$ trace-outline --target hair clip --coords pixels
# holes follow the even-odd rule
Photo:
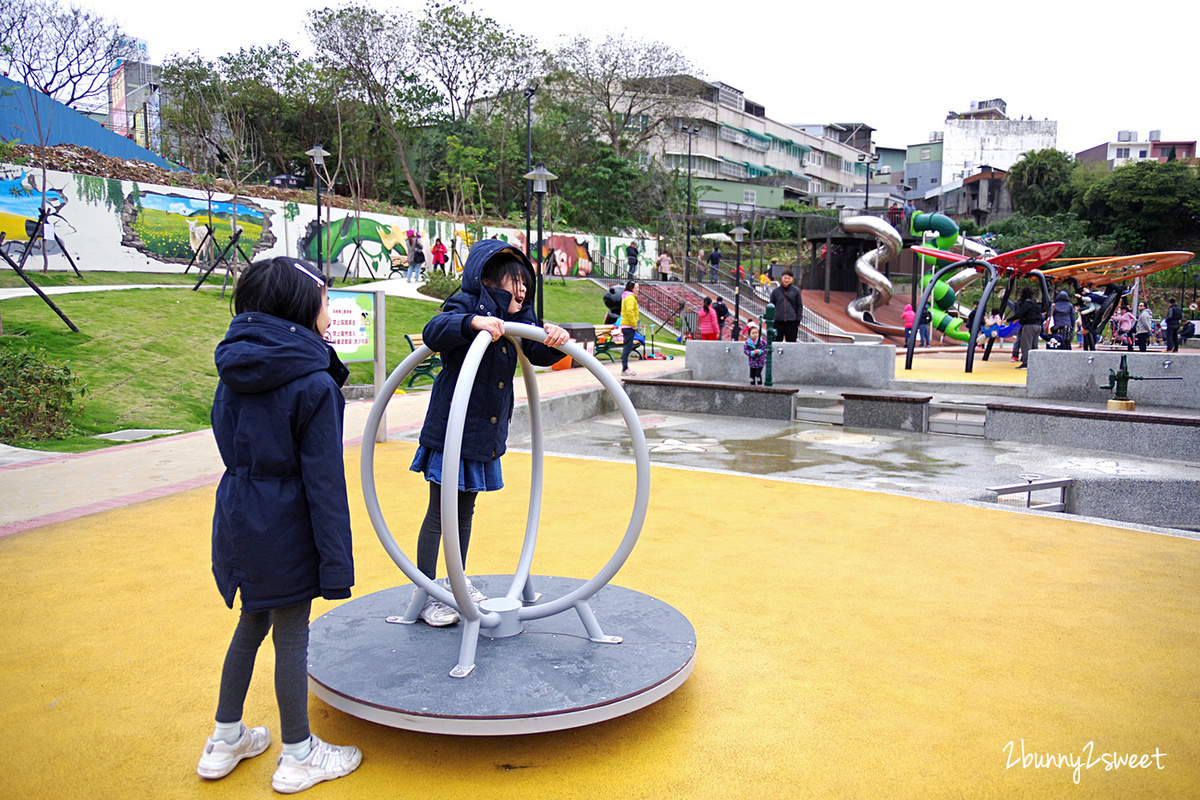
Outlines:
[[[313,280],[320,287],[324,288],[326,285],[322,279],[309,270],[298,260],[294,260],[291,262],[293,267]]]

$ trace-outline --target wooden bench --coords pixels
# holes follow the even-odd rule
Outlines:
[[[407,386],[411,388],[416,379],[421,376],[427,376],[433,379],[443,366],[439,353],[433,353],[417,365],[412,371]],[[421,334],[406,334],[405,337],[413,353],[423,344],[423,338]]]

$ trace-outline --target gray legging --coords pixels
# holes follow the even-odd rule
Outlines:
[[[216,721],[220,723],[236,722],[242,719],[244,703],[251,679],[257,652],[268,631],[273,628],[273,641],[275,652],[275,693],[280,715],[282,741],[286,744],[296,744],[310,737],[308,709],[307,656],[311,600],[290,607],[260,612],[248,612],[243,608],[223,665]]]
[[[429,502],[426,514],[418,535],[417,556],[418,569],[432,580],[436,579],[436,566],[442,540],[441,507],[441,484],[429,481]],[[464,570],[469,545],[475,501],[478,493],[459,490],[458,495],[458,524],[460,548]]]

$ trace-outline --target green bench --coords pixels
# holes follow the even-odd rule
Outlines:
[[[416,379],[421,376],[429,376],[432,380],[443,365],[439,353],[433,353],[417,365],[412,371],[407,386],[411,388]],[[423,344],[423,338],[421,334],[406,334],[405,337],[413,353]]]

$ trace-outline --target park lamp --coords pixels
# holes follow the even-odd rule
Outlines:
[[[545,195],[548,190],[548,181],[557,180],[557,176],[547,170],[544,164],[539,162],[532,171],[526,174],[524,178],[533,182],[533,193],[540,195]]]
[[[331,153],[323,149],[321,143],[316,143],[314,147],[305,153],[307,155],[312,159],[315,166],[320,167],[324,167],[324,158],[331,155]]]
[[[328,276],[324,271],[324,255],[321,234],[321,172],[324,165],[324,158],[332,154],[323,149],[320,143],[316,143],[313,148],[305,153],[312,159],[314,166],[314,171],[317,211],[316,243],[317,247],[317,263],[318,273],[324,276],[328,284]]]
[[[734,321],[732,335],[734,341],[740,341],[740,294],[742,279],[741,246],[744,236],[749,232],[740,222],[731,232],[737,247],[736,262],[734,275],[735,281],[735,300]]]
[[[543,324],[543,271],[542,267],[543,255],[543,199],[548,190],[548,182],[556,180],[557,176],[547,170],[544,163],[539,162],[532,171],[523,176],[525,180],[532,182],[533,192],[537,198],[537,257],[536,318],[539,326]]]

